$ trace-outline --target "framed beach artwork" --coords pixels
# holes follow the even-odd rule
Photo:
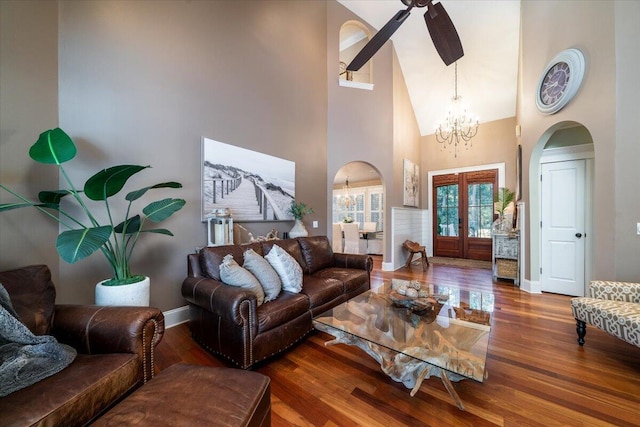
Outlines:
[[[403,168],[404,187],[403,196],[403,205],[414,207],[419,207],[419,166],[407,159],[404,159]]]
[[[295,162],[255,151],[220,142],[203,136],[202,141],[202,221],[206,221],[208,216],[216,212],[229,210],[234,222],[279,221],[290,221],[294,218],[287,212],[295,196]]]

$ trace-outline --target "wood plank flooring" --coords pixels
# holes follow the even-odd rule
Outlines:
[[[493,291],[495,295],[495,309],[487,362],[488,377],[483,384],[466,379],[453,385],[465,404],[466,412],[457,409],[439,378],[426,379],[416,397],[410,397],[408,389],[386,376],[374,360],[357,348],[345,345],[323,346],[330,336],[316,331],[287,352],[261,364],[255,370],[271,377],[272,426],[367,426],[640,426],[640,349],[589,326],[584,347],[576,343],[575,321],[571,315],[570,297],[553,294],[532,295],[521,291],[507,280],[493,283],[490,270],[433,265],[425,273],[418,264],[392,272],[381,272],[380,257],[374,257],[375,265],[371,286],[376,287],[391,276]],[[209,354],[198,346],[190,337],[187,325],[183,324],[167,330],[155,353],[158,372],[177,362],[214,366],[228,366],[224,361]],[[216,398],[199,395],[193,390],[196,399]]]

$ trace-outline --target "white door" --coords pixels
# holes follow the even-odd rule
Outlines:
[[[584,159],[571,161],[542,164],[541,231],[541,291],[577,296],[584,296],[585,264],[585,191],[586,184],[585,163]]]

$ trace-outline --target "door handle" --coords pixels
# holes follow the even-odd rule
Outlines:
[[[582,237],[582,233],[576,233],[575,235],[578,239]]]

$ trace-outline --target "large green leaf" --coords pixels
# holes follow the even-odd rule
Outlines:
[[[87,257],[102,247],[108,240],[112,231],[112,226],[101,226],[99,227],[65,231],[59,235],[56,242],[56,246],[59,254],[62,259],[69,263],[74,263]]]
[[[38,162],[46,164],[58,164],[58,165],[74,158],[77,152],[76,146],[68,135],[60,128],[44,131],[30,149],[29,154],[32,159]]]
[[[43,203],[52,204],[59,204],[61,199],[72,193],[68,190],[54,190],[52,191],[43,191],[39,192],[38,197],[39,201]]]
[[[128,165],[119,165],[102,170],[87,180],[84,187],[85,195],[92,200],[105,200],[117,193],[121,190],[131,176],[150,166]]]
[[[0,204],[0,212],[26,207],[35,207],[46,208],[50,209],[59,210],[59,204],[55,203],[44,203],[38,204],[27,202],[16,202],[14,203]]]
[[[141,227],[141,220],[140,215],[136,215],[128,220],[125,234],[131,234],[135,233],[139,231]],[[114,233],[122,233],[123,231],[125,222],[123,221],[114,228]]]
[[[143,213],[147,216],[148,219],[154,222],[159,222],[164,220],[171,216],[174,213],[182,208],[186,204],[185,200],[181,199],[168,198],[159,201],[153,202],[148,205],[143,209]]]
[[[148,190],[158,188],[182,188],[182,184],[175,182],[164,182],[166,183],[155,184],[157,185],[147,187],[131,192],[126,195],[125,199],[129,201],[133,201],[143,196]]]
[[[33,204],[26,202],[15,202],[13,203],[6,203],[0,204],[0,212],[7,211],[20,208],[33,206]]]
[[[174,236],[173,233],[166,229],[147,229],[145,230],[141,230],[141,232],[151,233],[167,235],[172,236]]]

